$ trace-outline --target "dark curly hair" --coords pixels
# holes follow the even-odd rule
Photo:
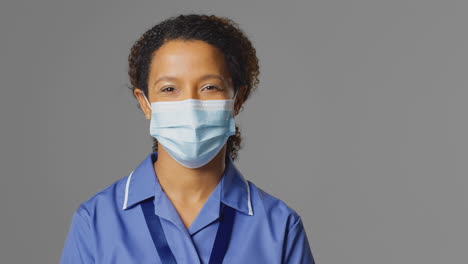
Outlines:
[[[171,40],[200,40],[212,45],[221,50],[224,55],[232,80],[234,91],[237,91],[237,95],[234,105],[234,111],[236,116],[243,109],[243,105],[253,91],[257,88],[259,81],[259,64],[255,49],[245,33],[239,28],[238,24],[228,18],[213,15],[195,14],[183,14],[171,17],[154,26],[148,30],[133,44],[128,59],[129,65],[128,72],[130,80],[129,88],[133,95],[136,88],[141,89],[148,98],[148,80],[149,70],[153,53],[157,50],[165,43]],[[236,124],[236,133],[228,138],[227,145],[227,152],[234,161],[237,157],[237,153],[241,146],[241,135],[239,127]],[[153,153],[158,150],[157,140],[153,137]]]

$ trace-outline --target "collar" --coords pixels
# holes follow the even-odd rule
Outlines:
[[[127,178],[124,191],[124,196],[122,210],[126,210],[131,207],[151,197],[155,197],[155,203],[158,203],[163,191],[157,178],[153,165],[157,158],[158,152],[153,152],[148,155],[130,174]],[[227,155],[224,173],[216,188],[217,192],[219,188],[219,198],[224,204],[248,215],[253,215],[253,212],[251,203],[249,183],[243,176],[234,164],[231,157]]]

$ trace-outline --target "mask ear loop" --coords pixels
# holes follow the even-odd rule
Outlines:
[[[143,94],[143,95],[150,109],[152,110],[152,108],[151,104],[148,100],[144,93]]]
[[[238,93],[238,89],[236,89],[235,94],[233,98],[234,103],[235,101]]]
[[[235,108],[234,110],[236,99],[238,92],[239,89],[236,89],[235,94],[232,100],[233,100],[233,110],[232,108],[233,118],[234,116]]]

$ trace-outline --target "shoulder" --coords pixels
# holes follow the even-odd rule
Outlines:
[[[250,188],[251,195],[252,205],[254,209],[254,214],[265,219],[270,224],[274,224],[278,229],[283,230],[287,233],[291,229],[298,225],[301,219],[300,214],[292,207],[283,200],[276,196],[266,191],[258,186],[252,182],[248,180]]]
[[[106,236],[115,230],[115,224],[118,219],[118,214],[120,214],[121,194],[124,189],[125,183],[128,175],[117,180],[98,191],[90,197],[80,203],[73,213],[67,237],[65,241],[60,263],[96,263],[95,259],[98,251],[98,242],[97,237],[102,235]]]
[[[93,218],[94,215],[99,212],[101,214],[106,214],[110,212],[118,212],[119,209],[122,208],[124,197],[124,193],[126,185],[127,180],[129,176],[127,175],[120,178],[109,184],[81,202],[76,210],[76,214],[80,215],[83,218]]]

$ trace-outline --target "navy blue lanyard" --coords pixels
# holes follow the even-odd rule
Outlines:
[[[154,197],[147,199],[141,203],[141,208],[145,217],[146,222],[154,243],[154,244],[161,259],[165,264],[176,264],[176,261],[172,252],[167,243],[166,237],[162,228],[160,221],[159,216],[155,214],[153,201]],[[235,213],[234,209],[221,203],[220,204],[220,220],[213,247],[211,253],[209,264],[220,264],[225,256],[231,236],[234,217]]]

